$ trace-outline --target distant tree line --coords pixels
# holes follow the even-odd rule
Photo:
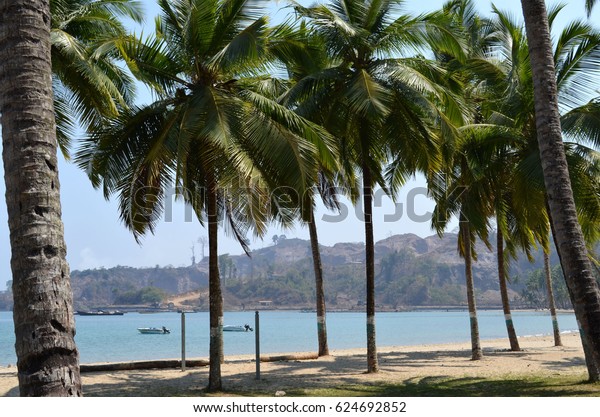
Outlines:
[[[140,304],[160,304],[167,297],[167,293],[163,290],[155,287],[150,286],[137,290],[133,290],[122,293],[117,294],[115,301],[116,304],[133,304],[131,305]]]

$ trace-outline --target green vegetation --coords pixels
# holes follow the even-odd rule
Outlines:
[[[548,301],[544,269],[540,269],[530,273],[524,283],[525,287],[521,292],[521,298],[530,308],[548,308]],[[552,278],[556,307],[563,309],[570,309],[572,306],[566,286],[561,267],[558,265],[551,269]]]
[[[15,286],[15,318],[47,310],[49,314],[33,316],[37,327],[46,328],[57,306],[69,305],[70,300],[50,302],[60,292],[55,279],[32,284],[27,268],[54,272],[59,267],[43,265],[44,259],[59,259],[63,287],[70,288],[64,255],[55,156],[55,133],[65,156],[79,132],[85,132],[77,148],[76,161],[106,198],[117,197],[121,219],[137,239],[156,228],[173,188],[208,230],[209,267],[201,273],[188,275],[184,288],[204,288],[208,277],[211,335],[209,388],[221,390],[220,359],[223,349],[220,329],[223,306],[222,286],[240,300],[273,299],[275,305],[311,304],[326,297],[332,305],[366,307],[368,372],[378,371],[374,318],[376,307],[461,304],[467,300],[470,312],[474,359],[481,358],[476,313],[477,290],[492,288],[487,282],[478,286],[476,238],[492,248],[488,239],[496,228],[499,285],[507,324],[511,322],[507,280],[508,258],[522,251],[531,259],[538,245],[548,254],[553,226],[569,291],[555,270],[557,303],[564,308],[571,293],[578,321],[587,340],[590,379],[600,381],[600,293],[587,254],[600,238],[600,100],[597,89],[600,72],[600,31],[586,21],[571,21],[551,44],[549,27],[564,6],[554,6],[546,13],[543,0],[522,1],[525,24],[493,6],[493,17],[482,19],[473,0],[449,0],[441,11],[415,16],[405,14],[400,0],[334,0],[308,7],[291,2],[296,18],[271,26],[261,0],[157,0],[161,10],[153,34],[143,40],[129,35],[121,19],[142,20],[139,1],[56,0],[28,8],[0,6],[2,33],[11,33],[23,10],[41,10],[44,18],[30,44],[31,56],[51,56],[42,48],[51,44],[52,66],[27,73],[30,81],[0,67],[3,142],[18,145],[3,148]],[[283,261],[266,256],[251,263],[249,274],[228,255],[218,256],[217,224],[222,223],[249,253],[247,233],[264,236],[273,221],[285,226],[306,219],[324,179],[345,188],[353,204],[362,198],[365,244],[355,259],[324,266],[326,295],[306,258]],[[451,219],[459,218],[458,252],[464,259],[464,272],[397,246],[376,258],[372,217],[374,186],[394,198],[410,176],[423,173],[436,204],[433,228],[443,236]],[[426,379],[397,386],[370,386],[381,395],[418,395],[421,384],[428,393],[504,395],[521,386],[524,394],[566,390],[567,382],[532,379],[520,382]],[[181,291],[179,279],[155,284],[151,278],[132,283],[101,270],[75,295],[85,302],[99,299],[121,304],[157,304],[171,291]],[[11,126],[12,114],[22,117],[35,113],[28,106],[49,110],[40,93],[25,94],[13,87],[50,83],[50,68],[54,78],[44,91],[54,91],[54,117],[41,114]],[[520,291],[527,303],[540,308],[547,304],[542,273],[531,274]],[[35,357],[47,354],[45,346],[27,339],[35,333],[16,325],[20,363],[36,348]],[[134,78],[152,89],[154,102],[134,107]],[[26,232],[22,225],[36,225],[42,217],[59,233]],[[21,184],[36,184],[36,199],[30,198],[31,207],[23,207]],[[53,122],[25,136],[34,142],[22,142],[22,126],[35,126],[38,119]],[[288,245],[283,234],[272,239],[277,248]],[[57,236],[45,245],[28,237]],[[31,173],[46,173],[47,181],[23,175]],[[20,369],[22,379],[36,369]],[[588,15],[595,1],[586,1]],[[74,347],[72,364],[78,363]],[[313,254],[319,250],[314,238]]]
[[[586,382],[584,373],[575,376],[541,375],[518,377],[511,375],[490,378],[460,377],[456,378],[438,377],[430,377],[416,378],[393,384],[388,383],[346,384],[335,387],[304,389],[285,389],[286,396],[293,397],[397,397],[397,401],[410,397],[576,397],[600,397],[600,384]],[[197,389],[189,389],[182,391],[179,384],[171,388],[163,386],[158,389],[153,388],[151,383],[120,388],[116,393],[109,388],[92,386],[88,387],[87,396],[122,396],[125,391],[128,396],[180,397],[185,396],[219,396],[272,397],[274,392],[259,389],[229,390],[221,394],[210,394]],[[190,385],[194,385],[190,376],[184,378],[190,379]]]
[[[118,304],[125,304],[140,305],[138,304],[152,305],[159,304],[166,298],[167,294],[165,291],[155,287],[146,287],[139,290],[128,291],[117,295],[115,301]]]
[[[355,397],[523,397],[533,396],[539,397],[574,396],[600,396],[600,384],[586,383],[584,374],[577,376],[546,376],[516,377],[512,376],[489,378],[481,378],[465,377],[459,378],[427,377],[409,380],[401,384],[345,385],[333,388],[302,390],[290,390],[286,391],[289,396],[297,396],[338,397],[342,396]]]
[[[544,309],[548,307],[548,301],[545,278],[543,268],[530,272],[523,281],[524,288],[521,291],[521,298],[527,307]],[[550,269],[551,271],[555,300],[557,308],[564,309],[572,309],[572,305],[569,296],[562,270],[559,264]],[[600,272],[596,269],[594,272],[597,282],[600,282]]]

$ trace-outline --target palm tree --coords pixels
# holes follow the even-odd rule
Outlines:
[[[453,152],[447,157],[441,171],[430,175],[429,184],[430,191],[436,203],[433,214],[432,227],[441,235],[452,217],[456,216],[459,220],[458,253],[465,261],[465,272],[467,295],[471,332],[472,360],[480,360],[483,356],[479,335],[475,293],[472,270],[472,262],[477,260],[475,249],[475,241],[478,236],[489,248],[488,235],[490,228],[489,220],[494,212],[495,177],[489,173],[497,169],[501,159],[494,156],[496,146],[488,140],[491,133],[472,125],[467,125],[458,129],[458,134],[453,143]]]
[[[318,347],[318,356],[325,356],[329,355],[326,320],[326,308],[323,271],[318,236],[315,216],[315,212],[312,199],[307,197],[306,204],[311,205],[310,218],[306,223],[308,224],[311,247],[311,252],[313,260],[313,265],[315,277],[315,293],[316,303],[317,325]]]
[[[50,8],[47,1],[27,0],[0,3],[0,36],[2,43],[0,50],[0,111],[2,119],[3,159],[5,171],[6,195],[12,257],[11,261],[14,303],[13,317],[15,330],[19,389],[22,396],[82,396],[78,351],[74,340],[75,328],[69,275],[61,216],[55,127],[51,78],[52,71],[50,52]]]
[[[314,194],[318,193],[325,207],[330,210],[340,210],[338,194],[343,187],[348,195],[349,193],[351,197],[356,194],[356,187],[344,187],[335,184],[348,183],[348,180],[342,181],[340,175],[333,175],[322,170],[320,170],[317,182],[312,188],[308,190],[305,196],[305,207],[309,208],[308,213],[309,219],[305,221],[308,225],[315,276],[316,305],[318,340],[318,356],[325,356],[329,355],[326,321],[326,308],[323,271],[321,259],[314,207],[316,198]]]
[[[313,186],[307,189],[300,214],[301,218],[308,227],[309,232],[315,279],[315,289],[317,324],[318,346],[318,356],[325,356],[329,355],[326,320],[326,308],[323,271],[318,236],[315,214],[315,208],[317,193],[328,210],[339,210],[338,191],[343,190],[355,195],[355,187],[341,184],[343,177],[342,173],[333,173],[321,168]],[[304,47],[282,56],[281,60],[285,65],[290,83],[290,87],[295,83],[312,74],[333,66],[333,63],[329,62],[323,40],[313,32],[309,31],[303,22],[297,28],[298,40]],[[323,115],[306,112],[292,103],[291,109],[295,111],[300,115],[318,124],[324,124]],[[345,183],[354,182],[351,178]]]
[[[600,201],[598,194],[597,152],[584,145],[590,142],[598,144],[597,110],[594,101],[581,105],[594,90],[598,61],[597,57],[600,50],[600,35],[585,22],[573,21],[557,37],[554,53],[559,103],[564,111],[561,120],[563,131],[580,143],[565,143],[565,150],[580,222],[583,226],[584,236],[589,248],[593,247],[598,238],[598,225],[600,221]],[[513,171],[521,174],[521,199],[526,198],[529,206],[537,207],[535,214],[522,222],[535,231],[535,239],[540,241],[546,256],[549,250],[549,227],[546,222],[547,195],[543,182],[535,125],[533,90],[528,50],[522,26],[512,21],[508,14],[495,10],[498,20],[498,32],[503,34],[497,45],[505,57],[503,91],[496,94],[506,103],[497,108],[497,103],[492,103],[492,109],[503,116],[497,120],[521,131],[522,139],[517,139],[514,145],[518,150],[520,162]],[[564,6],[558,6],[549,10],[549,22],[553,22]],[[552,319],[556,345],[561,343],[556,320]],[[551,311],[554,311],[551,282],[548,286]],[[528,242],[519,246],[529,245]]]
[[[583,342],[588,345],[589,360],[597,371],[589,376],[594,381],[600,380],[600,291],[592,273],[592,269],[582,231],[578,221],[562,138],[552,45],[545,2],[541,0],[522,0],[522,4],[529,47],[531,64],[533,75],[537,134],[554,235],[569,290],[572,295],[576,316],[580,325]]]
[[[540,165],[534,121],[533,87],[529,62],[529,53],[522,26],[514,22],[512,18],[494,7],[496,18],[490,21],[485,30],[487,42],[481,54],[467,61],[466,67],[480,93],[487,91],[487,97],[478,99],[481,114],[480,121],[507,127],[502,130],[490,130],[484,125],[479,126],[483,132],[487,131],[493,135],[488,140],[497,142],[495,157],[501,157],[503,162],[497,165],[489,175],[496,178],[496,190],[494,194],[496,221],[498,228],[498,258],[500,285],[507,326],[512,349],[519,348],[511,318],[505,279],[504,240],[508,255],[515,257],[517,248],[523,249],[531,260],[531,248],[538,240],[545,249],[548,244],[548,230],[545,213],[546,199]],[[594,64],[600,44],[600,39],[590,27],[580,22],[574,22],[560,34],[557,44],[556,56],[559,92],[564,108],[569,108],[581,101],[578,96],[585,95],[584,85],[591,91],[594,85],[590,80],[590,71],[579,70]],[[597,184],[597,175],[588,169],[593,152],[581,145],[568,144],[569,165],[576,178],[575,188],[581,219],[590,225],[585,231],[597,230],[599,201],[591,184]],[[589,126],[597,113],[588,105],[583,109],[579,107],[567,112],[564,118],[571,133],[585,140],[593,139],[598,129]],[[551,10],[549,20],[553,21],[563,7],[559,6]],[[458,0],[450,4],[463,5],[468,2]],[[478,33],[472,28],[464,32],[469,34]],[[585,236],[593,240],[593,232]],[[472,18],[461,20],[476,21]]]
[[[78,161],[89,173],[94,186],[103,188],[106,195],[119,193],[121,217],[137,238],[154,228],[160,217],[167,188],[173,183],[177,195],[191,205],[201,223],[207,223],[209,251],[210,361],[208,391],[222,390],[221,378],[223,307],[219,274],[217,233],[219,222],[238,239],[248,254],[246,234],[251,227],[257,235],[265,234],[267,222],[273,218],[286,223],[295,217],[306,187],[316,176],[319,166],[334,167],[334,160],[330,152],[330,139],[326,132],[275,102],[271,89],[279,84],[263,74],[280,52],[285,49],[292,31],[285,26],[269,28],[257,1],[193,0],[168,1],[159,0],[162,14],[157,20],[157,35],[144,42],[134,40],[122,44],[121,50],[135,76],[152,87],[157,97],[155,102],[139,108],[125,109],[121,115],[100,126],[78,154]]]
[[[338,141],[343,171],[349,173],[359,171],[362,175],[362,199],[365,229],[366,275],[367,372],[378,372],[375,330],[374,251],[372,212],[373,188],[378,185],[391,192],[397,189],[411,173],[428,168],[437,157],[437,141],[428,129],[425,119],[437,111],[429,99],[431,95],[442,95],[446,92],[435,81],[443,82],[443,78],[438,68],[422,57],[407,58],[406,54],[425,44],[426,39],[446,40],[446,46],[459,47],[446,38],[446,28],[434,27],[433,16],[414,18],[400,14],[400,1],[334,0],[326,4],[306,8],[294,2],[296,14],[306,21],[309,29],[323,40],[329,66],[308,75],[297,81],[286,95],[284,102],[314,120],[317,116]],[[386,173],[384,167],[393,162]]]
[[[479,335],[472,267],[472,262],[476,261],[475,242],[477,235],[489,248],[488,237],[488,218],[494,213],[494,197],[500,181],[496,181],[498,172],[490,175],[491,166],[496,170],[501,169],[503,165],[496,149],[503,149],[497,146],[497,141],[488,141],[486,136],[496,132],[484,124],[483,104],[492,98],[481,79],[476,76],[475,69],[487,65],[493,26],[489,20],[479,16],[474,2],[470,0],[451,0],[444,4],[442,11],[451,18],[450,23],[456,32],[460,33],[465,45],[465,53],[457,55],[445,53],[434,49],[437,60],[462,82],[462,93],[465,102],[474,104],[468,110],[467,116],[453,128],[441,130],[440,134],[444,141],[442,146],[444,161],[440,169],[429,174],[429,188],[436,202],[432,223],[432,227],[441,235],[451,217],[456,215],[459,219],[458,252],[465,261],[465,275],[471,332],[472,352],[472,359],[477,360],[483,358]],[[503,262],[499,265],[500,279],[504,277]]]
[[[141,3],[130,0],[51,0],[50,5],[52,18],[51,25],[51,49],[54,93],[58,143],[64,156],[68,159],[70,146],[79,128],[87,129],[91,125],[100,123],[103,117],[116,116],[119,108],[132,104],[134,89],[132,78],[115,62],[120,58],[116,45],[129,36],[120,18],[126,18],[138,23],[142,22]]]
[[[558,323],[555,301],[552,283],[552,275],[551,271],[550,262],[549,249],[544,248],[543,254],[544,264],[544,268],[546,283],[548,297],[549,309],[551,314],[553,329],[554,342],[555,346],[563,346]]]

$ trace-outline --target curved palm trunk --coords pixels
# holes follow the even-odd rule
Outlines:
[[[477,360],[482,359],[483,355],[480,340],[476,308],[476,304],[472,271],[472,264],[471,241],[469,226],[465,218],[461,213],[460,231],[463,237],[465,268],[468,308],[469,312],[472,350],[472,360]]]
[[[314,216],[314,211],[311,214],[311,220],[308,222],[315,277],[316,297],[317,326],[318,334],[318,356],[325,356],[329,355],[326,325],[326,309],[324,291],[324,286],[322,265],[317,232],[316,223]]]
[[[527,33],[533,77],[537,134],[546,189],[555,238],[567,285],[572,296],[575,311],[584,343],[588,345],[586,360],[592,365],[592,369],[600,370],[600,291],[592,273],[591,263],[587,255],[587,250],[577,217],[562,139],[557,97],[556,79],[551,40],[545,4],[544,0],[521,0]],[[600,381],[600,372],[592,372],[589,376],[592,381]]]
[[[223,323],[223,304],[218,262],[218,226],[217,203],[217,192],[215,180],[211,178],[208,182],[207,199],[208,234],[209,252],[209,310],[210,336],[209,359],[210,364],[209,375],[209,380],[207,390],[212,392],[222,390],[221,368],[221,364],[223,360],[223,335],[222,331]]]
[[[60,203],[55,124],[51,78],[50,43],[50,11],[48,0],[0,1],[0,106],[8,218],[12,255],[11,264],[13,284],[14,307],[13,316],[15,333],[20,396],[82,396],[79,366],[79,356],[74,339],[75,331],[69,268],[67,263]]]
[[[553,290],[549,254],[546,250],[543,251],[544,261],[544,265],[549,307],[551,315],[553,327],[554,340],[555,346],[563,346],[562,342],[558,323]]]
[[[591,346],[587,339],[586,335],[581,330],[581,326],[578,320],[578,325],[580,333],[586,364],[590,381],[600,381],[600,367],[596,366],[596,362],[594,362]],[[546,198],[547,211],[549,216],[551,232],[554,243],[556,248],[558,243],[554,229],[554,224],[552,220],[552,215],[549,209],[549,205]],[[574,295],[570,287],[567,284],[567,288],[572,305],[575,305],[575,301]],[[560,251],[557,251],[557,253],[563,274],[563,276],[566,276],[563,266],[564,262],[562,260]]]
[[[518,341],[512,318],[508,293],[504,254],[504,240],[502,231],[498,227],[497,238],[497,255],[499,282],[504,315],[505,315],[505,321],[511,349],[511,351],[520,351],[520,347]]]
[[[366,267],[366,304],[367,326],[367,372],[372,373],[378,372],[379,368],[378,364],[376,342],[375,313],[375,289],[374,280],[375,276],[374,263],[374,241],[372,217],[372,179],[370,169],[365,163],[363,166],[363,204],[365,227],[365,245]]]

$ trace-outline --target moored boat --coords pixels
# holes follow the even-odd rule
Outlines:
[[[97,310],[95,311],[77,311],[76,313],[81,316],[119,316],[124,315],[124,312],[122,312],[118,310]]]
[[[223,331],[234,332],[244,332],[253,331],[253,329],[247,324],[243,325],[227,325],[223,326]]]
[[[169,334],[170,330],[163,326],[162,328],[152,327],[140,328],[136,329],[142,334]]]

